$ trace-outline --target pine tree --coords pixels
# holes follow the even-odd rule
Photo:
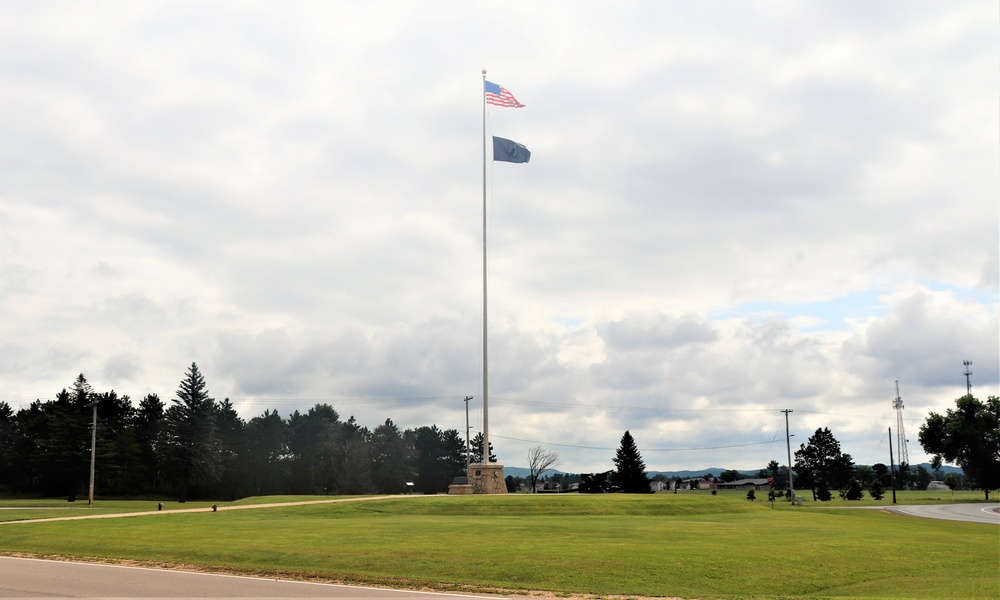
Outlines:
[[[186,500],[189,492],[194,495],[205,495],[215,486],[221,474],[221,450],[217,432],[216,415],[218,408],[214,399],[208,396],[205,379],[193,362],[176,393],[177,398],[172,400],[173,404],[165,413],[158,448],[162,456],[166,474],[172,481],[182,501]]]
[[[372,479],[376,491],[380,493],[401,493],[407,490],[406,482],[413,482],[414,472],[411,463],[410,450],[407,445],[402,433],[391,419],[386,419],[385,423],[375,428],[372,434]]]
[[[880,480],[876,478],[872,482],[869,487],[869,492],[873,499],[877,500],[881,500],[884,496],[884,489],[882,485]]]
[[[864,491],[860,482],[856,478],[851,477],[845,489],[841,491],[841,497],[846,500],[861,500],[864,496]]]
[[[471,463],[483,463],[483,433],[479,432],[469,443],[470,450],[469,454]],[[489,454],[490,452],[489,462],[493,463],[497,462],[497,457],[495,454],[492,440],[489,444]]]
[[[646,474],[646,468],[638,449],[629,431],[626,431],[622,437],[620,446],[613,461],[616,468],[612,475],[612,482],[622,493],[652,493],[651,487]]]
[[[140,480],[139,491],[144,492],[158,491],[159,479],[159,466],[155,448],[163,423],[165,407],[163,403],[157,395],[150,393],[140,401],[138,411],[134,414],[132,427],[135,432],[137,442],[140,448],[140,464],[135,466]]]
[[[850,454],[843,453],[838,442],[828,428],[820,428],[809,438],[808,443],[801,445],[799,450],[795,451],[795,482],[802,488],[808,487],[812,489],[814,501],[826,501],[830,499],[830,487],[839,488],[845,487],[853,469],[853,460]]]

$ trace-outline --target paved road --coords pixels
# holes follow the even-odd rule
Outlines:
[[[1000,525],[1000,503],[977,503],[974,504],[913,505],[886,507],[886,510],[899,514],[928,518],[993,524]]]
[[[371,588],[287,581],[120,566],[0,557],[0,598],[9,599],[70,598],[105,599],[184,599],[207,598],[223,599],[234,598],[274,599],[331,598],[341,600],[450,600],[476,598],[475,596]]]

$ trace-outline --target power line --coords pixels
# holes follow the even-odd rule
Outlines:
[[[593,405],[528,401],[515,400],[493,397],[494,401],[500,401],[504,404],[553,407],[558,408],[578,408],[608,410],[616,410],[626,412],[661,412],[668,413],[672,412],[685,413],[739,413],[743,412],[758,413],[765,413],[784,412],[780,409],[774,408],[686,408],[660,407],[636,407],[609,405]],[[798,412],[812,414],[871,419],[873,414],[857,414],[801,409],[796,409]],[[908,419],[912,421],[921,421],[921,419]]]
[[[643,452],[675,452],[694,451],[724,449],[768,444],[772,441],[762,441],[749,443],[708,447],[682,448],[651,448],[639,449]],[[613,451],[618,449],[616,448],[587,446],[555,443],[494,435],[494,437],[515,441],[545,445],[583,449],[596,450],[608,450]]]
[[[883,434],[882,437],[877,445],[869,457],[868,461],[872,461],[871,460],[876,454],[879,450],[884,442],[886,438],[886,434]]]

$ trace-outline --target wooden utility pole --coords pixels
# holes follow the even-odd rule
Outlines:
[[[790,497],[790,501],[794,504],[795,500],[793,481],[792,466],[790,446],[789,423],[789,419],[788,414],[794,411],[789,409],[780,410],[785,414],[786,422],[786,446],[788,454],[788,480]]]

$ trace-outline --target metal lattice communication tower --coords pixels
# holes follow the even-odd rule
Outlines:
[[[898,380],[895,380],[896,390],[896,396],[893,402],[893,407],[895,408],[897,417],[897,452],[900,464],[909,464],[906,442],[907,442],[904,429],[903,411],[904,405],[899,393]]]
[[[967,395],[971,395],[971,377],[972,373],[969,368],[972,364],[972,362],[968,360],[964,360],[963,365],[965,366],[965,370],[964,374],[966,378],[967,382]]]

